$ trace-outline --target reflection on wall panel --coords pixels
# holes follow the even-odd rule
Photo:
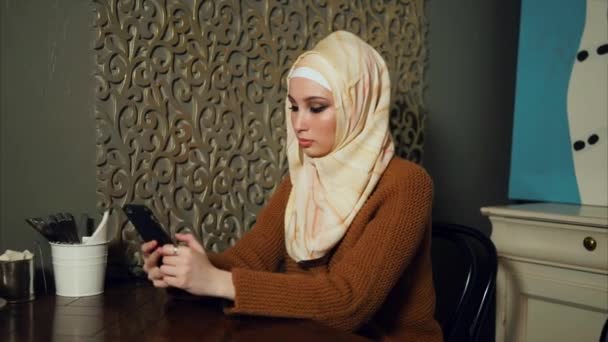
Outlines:
[[[391,72],[393,105],[391,124],[399,155],[419,162],[422,156],[424,117],[422,101],[423,70],[426,59],[425,40],[426,27],[422,0],[388,1],[204,1],[152,0],[144,1],[96,0],[95,5],[97,18],[94,51],[96,56],[97,188],[99,209],[120,208],[125,202],[147,203],[170,232],[189,229],[201,237],[207,249],[223,250],[237,240],[253,225],[257,213],[286,172],[284,102],[286,90],[283,78],[296,57],[334,30],[343,29],[356,33],[377,49],[386,60]],[[111,218],[116,229],[115,240],[120,247],[120,256],[132,266],[138,263],[139,238],[120,211],[115,211]]]

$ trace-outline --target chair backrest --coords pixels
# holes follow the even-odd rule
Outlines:
[[[455,341],[462,342],[479,340],[482,326],[488,315],[494,299],[497,265],[497,258],[495,246],[490,239],[476,229],[454,224],[440,223],[433,223],[432,256],[434,283],[437,297],[435,316],[442,328],[446,342]]]
[[[600,337],[599,342],[608,342],[608,320],[607,318],[604,324],[603,329],[602,329]]]

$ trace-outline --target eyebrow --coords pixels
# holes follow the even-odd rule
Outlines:
[[[305,98],[304,101],[317,100],[323,100],[328,101],[330,100],[326,98],[321,96],[310,96]],[[290,101],[295,102],[295,101],[288,93],[288,97]]]

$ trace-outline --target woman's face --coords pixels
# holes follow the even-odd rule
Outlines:
[[[336,118],[333,94],[328,90],[316,82],[306,78],[298,77],[290,79],[288,98],[291,104],[291,121],[293,129],[299,145],[303,152],[309,157],[316,158],[327,155],[331,150],[335,142],[336,126]]]

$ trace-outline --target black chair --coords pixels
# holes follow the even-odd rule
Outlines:
[[[608,319],[607,319],[604,324],[601,333],[600,337],[599,342],[608,342]]]
[[[493,340],[493,336],[481,336],[482,332],[494,333],[492,328],[488,331],[483,330],[485,323],[494,323],[488,320],[489,315],[493,316],[489,309],[493,308],[497,267],[497,258],[495,246],[490,239],[476,229],[454,224],[440,223],[434,223],[432,229],[432,258],[434,282],[436,293],[436,304],[435,317],[443,329],[445,342],[454,342],[479,341],[489,338]]]

